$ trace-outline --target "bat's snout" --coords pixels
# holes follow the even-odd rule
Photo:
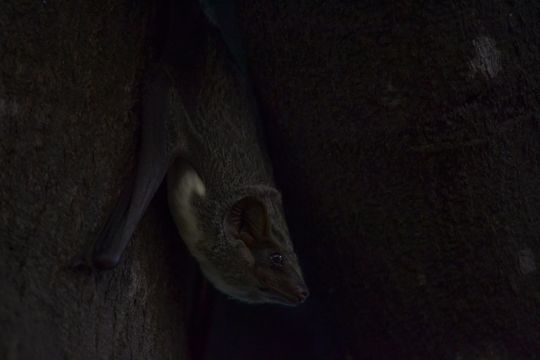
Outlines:
[[[309,291],[307,288],[307,286],[303,285],[304,286],[299,286],[296,292],[296,295],[298,299],[298,303],[300,304],[306,301],[306,300],[309,296]]]

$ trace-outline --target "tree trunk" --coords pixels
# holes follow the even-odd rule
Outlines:
[[[540,220],[540,146],[538,89],[540,82],[540,4],[536,1],[412,2],[408,1],[283,1],[245,0],[238,3],[247,45],[248,63],[263,107],[273,162],[282,190],[292,232],[314,299],[322,299],[325,310],[319,315],[335,319],[349,358],[494,358],[530,358],[540,352],[540,282],[538,268]]]
[[[540,208],[540,126],[538,112],[540,5],[534,0],[454,2],[240,0],[238,6],[252,76],[263,112],[273,165],[283,193],[289,224],[313,296],[298,309],[243,306],[218,297],[209,344],[210,358],[311,359],[476,358],[531,358],[540,352],[540,282],[538,271]],[[4,0],[0,5],[0,237],[0,359],[185,359],[185,306],[190,295],[186,272],[194,266],[177,236],[161,192],[153,202],[121,265],[112,271],[94,275],[71,271],[69,261],[95,239],[134,164],[138,117],[133,111],[145,57],[147,17],[118,0],[102,1]]]
[[[115,270],[94,275],[74,272],[68,266],[71,259],[94,241],[134,164],[138,116],[131,111],[138,97],[138,85],[145,58],[144,46],[147,17],[141,9],[127,8],[125,1],[103,1],[3,0],[0,5],[0,119],[1,153],[0,187],[1,221],[0,230],[0,359],[184,359],[183,303],[187,293],[183,275],[186,253],[179,241],[167,211],[162,193],[151,206],[122,263]]]

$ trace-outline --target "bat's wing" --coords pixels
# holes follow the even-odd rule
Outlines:
[[[218,28],[226,45],[242,75],[247,75],[247,60],[240,30],[234,1],[212,0],[199,0],[201,7],[205,14],[212,24]]]
[[[165,72],[161,70],[153,70],[146,78],[142,102],[142,113],[140,139],[135,177],[129,180],[109,218],[98,238],[91,257],[91,266],[99,269],[108,269],[117,265],[126,247],[151,200],[165,177],[171,158],[167,127],[169,120],[169,94],[172,84]]]

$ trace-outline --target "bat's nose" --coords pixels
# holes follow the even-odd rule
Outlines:
[[[298,303],[303,303],[307,299],[309,295],[309,291],[306,286],[298,286],[298,288],[296,290],[296,295],[298,299]]]

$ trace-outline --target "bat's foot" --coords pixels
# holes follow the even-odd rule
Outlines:
[[[94,267],[100,270],[108,270],[113,268],[118,264],[120,260],[119,257],[113,256],[106,254],[96,254],[92,256],[92,263]]]
[[[103,270],[108,270],[113,268],[119,263],[119,259],[105,254],[93,254],[83,253],[74,257],[70,262],[70,268],[76,271],[95,272]]]
[[[75,271],[88,272],[94,272],[95,270],[94,266],[93,266],[89,255],[85,252],[84,252],[74,257],[73,257],[69,263],[69,268]]]

